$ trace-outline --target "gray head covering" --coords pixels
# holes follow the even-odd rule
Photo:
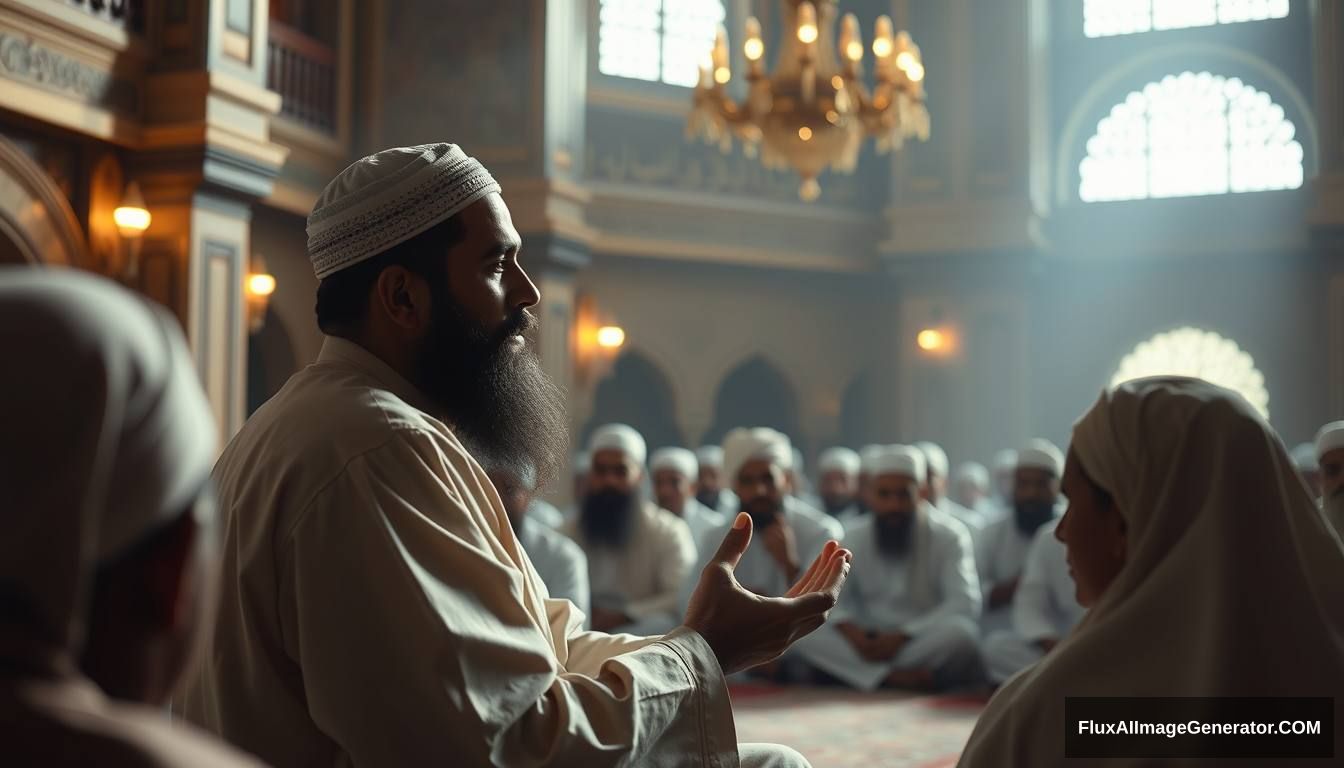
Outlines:
[[[218,443],[215,425],[177,322],[167,311],[105,280],[73,271],[4,268],[0,270],[0,346],[12,361],[21,361],[22,369],[0,378],[0,401],[6,410],[0,437],[0,464],[5,474],[4,532],[0,537],[0,592],[20,603],[32,617],[27,626],[3,626],[3,633],[19,632],[46,646],[74,649],[83,642],[83,617],[93,570],[125,553],[151,531],[187,509],[205,485]]]

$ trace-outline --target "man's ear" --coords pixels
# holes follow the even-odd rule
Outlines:
[[[396,325],[411,330],[419,330],[429,322],[430,314],[428,287],[424,280],[404,267],[394,265],[383,269],[375,282],[371,304]]]

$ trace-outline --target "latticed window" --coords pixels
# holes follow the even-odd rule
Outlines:
[[[602,0],[600,7],[598,53],[598,67],[601,74],[692,87],[698,82],[700,62],[711,49],[717,28],[726,19],[723,0]]]
[[[1269,399],[1263,375],[1255,366],[1253,359],[1234,342],[1211,331],[1190,327],[1183,327],[1161,333],[1141,343],[1122,359],[1112,381],[1113,386],[1132,379],[1156,376],[1190,376],[1200,378],[1239,393],[1264,417],[1268,418]]]
[[[1290,8],[1289,0],[1084,0],[1084,32],[1089,37],[1101,37],[1272,19],[1288,17]]]

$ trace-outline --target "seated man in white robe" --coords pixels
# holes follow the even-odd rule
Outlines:
[[[860,513],[857,505],[858,481],[861,460],[858,453],[848,448],[840,447],[827,448],[821,455],[818,463],[820,496],[823,506],[823,511],[845,524],[847,519],[858,517]]]
[[[530,465],[523,464],[523,469],[517,471],[497,466],[487,467],[487,475],[499,494],[509,522],[551,597],[558,600],[569,600],[586,617],[590,610],[590,591],[587,559],[579,545],[549,524],[533,519],[537,475]]]
[[[1017,466],[1014,473],[1013,510],[1008,516],[992,524],[982,531],[977,543],[977,564],[985,601],[985,610],[981,618],[982,630],[985,634],[1009,628],[1012,623],[1011,605],[1019,585],[1028,550],[1038,530],[1047,525],[1052,526],[1061,513],[1059,485],[1063,464],[1063,457],[1059,449],[1047,440],[1036,439],[1017,453]]]
[[[890,446],[875,463],[866,501],[873,513],[846,530],[846,543],[855,556],[844,600],[833,615],[833,623],[796,645],[796,653],[818,669],[861,691],[885,687],[933,690],[974,682],[981,677],[977,619],[982,606],[971,541],[965,528],[921,499],[920,480],[925,471],[923,453],[909,446]]]
[[[627,425],[613,424],[599,427],[589,439],[590,469],[586,494],[578,516],[564,529],[583,549],[588,559],[593,629],[600,631],[646,635],[667,632],[678,624],[679,593],[689,577],[698,552],[687,522],[645,498],[642,486],[647,449],[642,435]]]
[[[723,471],[724,457],[722,446],[705,445],[695,451],[698,466],[697,499],[701,504],[722,514],[729,515],[738,511],[739,505],[738,499],[725,484]]]
[[[1022,669],[1035,663],[1048,653],[1069,633],[1082,617],[1086,610],[1077,602],[1075,586],[1066,561],[1066,548],[1056,535],[1056,525],[1046,524],[1039,529],[1028,551],[1021,579],[1012,603],[1012,629],[995,631],[985,639],[983,649],[986,671],[991,683],[999,685]]]
[[[1324,426],[1319,430],[1315,443],[1320,479],[1320,503],[1325,512],[1327,518],[1340,537],[1344,540],[1344,421],[1335,421]]]
[[[727,525],[728,519],[726,515],[706,507],[696,499],[696,486],[698,475],[698,463],[694,453],[684,448],[670,447],[655,451],[650,460],[650,469],[656,501],[660,507],[680,517],[690,528],[693,541],[698,544],[707,530],[721,528]]]
[[[981,463],[970,461],[959,465],[953,474],[948,494],[959,504],[978,513],[985,525],[995,517],[995,505],[990,496],[990,487],[991,481],[989,472]]]
[[[916,443],[914,447],[921,451],[926,459],[927,477],[925,483],[925,498],[936,508],[965,525],[975,538],[986,522],[980,514],[957,503],[948,494],[950,463],[945,452],[939,445],[925,441]]]
[[[752,539],[751,519],[743,515],[714,552],[679,627],[663,637],[638,637],[583,631],[572,602],[550,599],[480,463],[536,466],[539,484],[560,474],[566,451],[564,393],[546,377],[535,351],[537,289],[519,263],[521,238],[491,174],[454,144],[387,149],[353,163],[326,187],[308,222],[308,251],[317,279],[317,320],[325,335],[321,354],[251,416],[225,450],[213,470],[225,529],[218,624],[175,710],[275,766],[465,766],[806,765],[793,750],[738,745],[724,676],[773,659],[823,621],[843,582],[848,553],[831,546],[785,598],[767,602],[739,587],[731,570]]]

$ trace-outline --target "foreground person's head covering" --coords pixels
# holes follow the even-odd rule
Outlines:
[[[1127,562],[1079,626],[1043,660],[1007,683],[993,698],[977,724],[959,766],[1003,768],[1047,768],[1063,765],[1065,696],[1178,697],[1209,696],[1285,697],[1336,696],[1344,689],[1344,549],[1298,479],[1281,440],[1241,396],[1198,379],[1161,378],[1131,381],[1107,392],[1075,426],[1072,445],[1086,475],[1113,497],[1127,524]],[[1148,765],[1152,760],[1096,761],[1096,765]],[[1164,759],[1162,765],[1203,765],[1209,761]],[[1344,728],[1344,708],[1335,703],[1336,734]]]
[[[500,188],[483,165],[453,144],[439,143],[383,150],[353,163],[327,185],[307,221],[308,253],[318,280],[377,255],[445,221]]]
[[[0,268],[0,346],[14,369],[0,379],[0,405],[4,410],[0,435],[0,465],[5,476],[3,530],[0,534],[0,596],[23,607],[26,619],[0,615],[0,652],[20,646],[76,653],[83,641],[85,610],[95,569],[119,556],[193,504],[207,480],[216,449],[216,430],[179,328],[168,312],[106,281],[71,271]]]

